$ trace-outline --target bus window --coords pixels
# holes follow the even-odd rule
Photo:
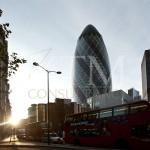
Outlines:
[[[71,116],[67,117],[66,116],[66,121],[71,122],[73,121],[73,117],[69,117]]]
[[[107,109],[109,110],[102,110],[100,113],[100,118],[111,117],[112,115],[112,109]]]
[[[96,119],[97,118],[97,114],[95,113],[89,113],[88,115],[88,119]]]
[[[77,116],[76,116],[74,117],[73,118],[73,122],[77,122]]]
[[[98,129],[80,129],[79,131],[79,135],[82,136],[91,136],[89,137],[93,136],[97,136],[100,135],[98,131],[96,130]]]
[[[83,114],[82,117],[83,122],[84,121],[87,120],[87,114]]]
[[[130,113],[134,113],[144,111],[146,111],[148,107],[147,105],[134,105],[136,106],[131,106],[130,109]]]
[[[124,107],[115,107],[114,110],[114,116],[123,115],[128,114],[128,107],[122,106]]]
[[[144,125],[138,125],[132,128],[131,132],[133,136],[140,137],[150,137],[150,125],[142,124]]]
[[[98,113],[100,112],[96,113],[96,118],[100,118],[100,113]]]

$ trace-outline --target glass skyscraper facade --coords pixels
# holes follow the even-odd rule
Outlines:
[[[81,104],[87,104],[87,99],[93,96],[99,95],[101,94],[110,92],[112,88],[111,74],[110,69],[110,65],[107,51],[102,37],[95,27],[92,25],[88,25],[83,31],[78,39],[75,53],[74,68],[73,88],[74,92],[74,99]]]

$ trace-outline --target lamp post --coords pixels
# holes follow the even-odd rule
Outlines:
[[[33,65],[35,66],[39,66],[40,67],[47,72],[47,106],[48,104],[47,109],[47,122],[48,134],[48,138],[47,136],[48,140],[48,146],[50,144],[50,140],[49,131],[50,126],[49,119],[49,73],[55,72],[53,73],[61,74],[61,72],[59,71],[50,71],[41,66],[36,62],[34,62]]]

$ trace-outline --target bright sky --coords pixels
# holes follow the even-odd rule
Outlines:
[[[113,86],[113,90],[122,89],[126,91],[133,86],[141,92],[141,63],[144,50],[150,48],[150,40],[149,36],[150,30],[150,17],[149,13],[150,7],[150,0],[81,0],[0,0],[0,8],[4,11],[3,15],[0,19],[0,23],[10,22],[12,33],[9,39],[9,52],[16,52],[23,58],[27,59],[28,63],[20,67],[19,71],[15,75],[10,78],[10,91],[11,89],[10,99],[12,107],[13,115],[16,115],[18,118],[27,116],[27,108],[33,103],[47,102],[46,93],[46,73],[41,68],[33,66],[32,63],[35,61],[50,70],[58,70],[62,71],[62,75],[50,74],[50,87],[52,91],[51,95],[51,101],[53,101],[55,97],[72,98],[72,94],[71,90],[72,84],[73,57],[76,46],[77,40],[85,26],[92,23],[102,35],[109,55],[111,66]]]

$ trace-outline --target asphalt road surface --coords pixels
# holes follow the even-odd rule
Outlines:
[[[26,148],[12,147],[4,147],[6,148],[2,147],[4,148],[0,148],[0,150],[58,150],[58,148],[54,149],[56,148]],[[66,149],[61,149],[64,150]]]
[[[25,142],[21,141],[18,141],[20,140],[16,139],[10,142],[10,140],[11,139],[7,138],[2,141],[0,141],[0,150],[112,150],[110,149],[100,148],[84,147],[77,146],[64,144],[53,144],[47,145],[47,143],[30,142],[24,141]],[[113,150],[115,150],[114,148]]]
[[[4,146],[0,146],[0,150],[68,150],[69,149],[68,148],[62,147],[57,148],[59,147],[29,147],[27,146],[28,147],[23,146],[25,147],[19,146],[11,146],[13,147],[10,146],[6,147],[8,146],[2,147]],[[76,148],[71,147],[73,148],[69,148],[70,150],[87,150],[82,148],[80,149],[79,147],[77,148],[75,147]],[[97,150],[112,150],[110,149],[106,149],[100,148]],[[88,150],[96,150],[93,148],[88,148]],[[114,148],[113,150],[115,150]]]
[[[41,148],[43,147],[37,148],[32,148],[34,147],[30,148],[26,147],[28,148],[23,147],[25,148],[19,147],[7,147],[3,148],[5,147],[0,147],[0,150],[68,150],[68,148],[47,148],[49,147],[45,148]],[[111,150],[109,149],[98,149],[101,150]],[[76,150],[75,148],[74,150]],[[83,150],[82,148],[81,150]],[[72,150],[73,150],[73,149],[72,148]],[[79,150],[79,149],[78,148],[78,150]],[[91,148],[91,150],[92,150],[92,149]]]
[[[6,147],[8,148],[0,148],[2,150],[50,150],[46,148],[24,148],[14,147],[10,148]]]

